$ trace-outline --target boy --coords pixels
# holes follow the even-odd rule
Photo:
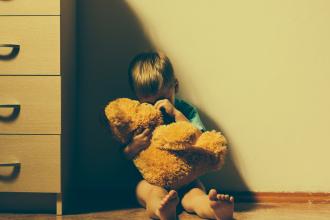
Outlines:
[[[178,91],[179,85],[174,73],[173,68],[168,57],[161,53],[155,52],[138,54],[131,62],[129,68],[129,82],[133,90],[140,102],[147,102],[154,105],[156,108],[165,112],[176,121],[189,121],[202,131],[205,129],[199,117],[197,110],[185,101],[175,98],[175,95]],[[148,215],[153,218],[164,220],[176,219],[176,207],[179,202],[179,195],[182,195],[181,203],[183,207],[187,212],[194,213],[203,218],[216,219],[231,219],[233,215],[234,198],[228,195],[218,194],[216,190],[212,188],[207,195],[203,185],[198,179],[179,189],[178,192],[174,190],[167,191],[166,189],[148,183],[147,181],[143,180],[138,183],[136,189],[136,195],[139,203],[146,208]],[[138,153],[149,145],[152,131],[150,129],[146,129],[139,134],[133,137],[131,143],[124,148],[124,154],[129,159],[134,158]]]

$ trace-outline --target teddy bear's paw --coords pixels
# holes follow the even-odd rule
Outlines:
[[[209,152],[204,154],[205,155],[204,160],[208,162],[210,171],[211,170],[219,170],[223,165],[225,161],[225,157],[227,153],[227,148],[226,146],[227,142],[224,136],[219,132],[217,132],[213,130],[214,131],[208,131],[203,133],[198,139],[194,145],[194,147],[203,149],[204,151]]]
[[[226,138],[219,132],[217,132],[213,130],[214,131],[209,131],[205,132],[199,137],[194,145],[194,146],[198,146],[205,149],[210,151],[217,152],[225,151],[227,142]]]

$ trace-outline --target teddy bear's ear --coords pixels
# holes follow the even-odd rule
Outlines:
[[[112,133],[116,139],[120,141],[123,144],[125,144],[129,142],[131,138],[132,133],[131,135],[130,120],[126,117],[122,119],[118,118],[114,119],[110,125]]]
[[[130,130],[131,118],[129,114],[127,114],[116,101],[111,102],[106,106],[104,110],[106,117],[108,121],[111,132],[116,139],[122,143],[127,143],[131,137],[130,136]]]

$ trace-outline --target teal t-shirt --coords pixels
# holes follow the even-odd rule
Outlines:
[[[199,114],[196,107],[185,101],[177,98],[175,96],[175,102],[174,104],[175,108],[179,110],[190,122],[200,130],[202,131],[206,131],[206,129],[200,118]]]

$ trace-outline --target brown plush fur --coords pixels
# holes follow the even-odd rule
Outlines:
[[[150,128],[154,129],[149,147],[139,153],[133,160],[134,163],[142,175],[149,183],[170,189],[176,189],[190,182],[209,171],[220,169],[223,164],[226,151],[226,140],[220,132],[213,131],[201,132],[195,126],[188,122],[177,122],[162,126],[163,122],[161,113],[152,105],[125,98],[119,98],[109,103],[105,109],[105,113],[109,122],[114,137],[122,143],[127,144],[131,140],[132,136],[140,132],[145,128]]]

